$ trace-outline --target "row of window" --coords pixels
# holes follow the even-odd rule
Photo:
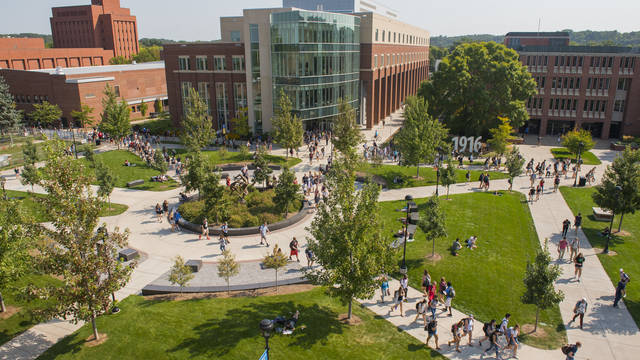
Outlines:
[[[375,33],[375,42],[381,41],[382,42],[416,45],[428,45],[428,39],[426,38],[416,36],[407,34],[388,31],[383,29],[381,33],[382,36],[380,38],[380,30],[376,28]]]
[[[549,101],[549,110],[565,110],[576,111],[578,106],[578,99],[560,98],[551,98]],[[583,107],[583,111],[596,112],[606,112],[607,100],[601,100],[585,99]],[[542,109],[544,98],[533,97],[528,100],[527,108],[532,109]],[[623,112],[625,107],[625,100],[615,100],[613,110],[616,112]]]
[[[581,77],[552,77],[551,86],[552,89],[581,89]],[[593,78],[589,77],[587,80],[586,89],[597,90],[609,90],[610,86],[611,78],[606,78],[602,77],[598,78]],[[617,90],[628,90],[630,85],[631,79],[629,78],[619,78],[618,81]],[[545,88],[546,82],[546,77],[542,76],[536,76],[535,80],[538,85],[538,88]]]
[[[44,101],[49,101],[48,96],[44,95],[34,95],[33,98],[29,95],[15,95],[14,98],[15,103],[20,104],[42,103]]]
[[[226,83],[222,82],[217,82],[215,85],[216,105],[217,119],[226,123],[229,118],[229,104],[227,92]],[[242,82],[233,83],[233,93],[236,110],[247,107],[247,98],[246,83]],[[210,116],[212,112],[209,89],[211,84],[208,82],[197,82],[197,92],[207,106],[207,114]],[[183,111],[185,114],[189,103],[189,92],[193,87],[193,83],[189,82],[181,82],[181,88]]]
[[[223,71],[227,70],[226,61],[226,55],[219,55],[213,56],[213,69],[211,69],[209,65],[210,61],[210,56],[196,56],[195,70],[192,66],[191,57],[187,56],[180,56],[178,59],[178,69],[181,70],[212,71]],[[232,55],[232,71],[243,72],[245,71],[245,60],[243,55]]]
[[[404,54],[390,54],[374,55],[373,68],[407,63],[422,60],[426,60],[426,54],[422,53],[406,53]],[[380,60],[379,62],[378,56],[380,56]]]
[[[584,56],[554,56],[554,66],[574,66],[581,67],[583,66]],[[614,63],[614,56],[605,56],[599,57],[591,55],[589,65],[590,67],[601,68],[612,68]],[[528,66],[548,66],[548,56],[539,55],[539,56],[532,55],[534,56],[527,56],[524,60],[524,55],[522,61]],[[624,68],[633,69],[635,64],[635,57],[620,57],[619,67]]]

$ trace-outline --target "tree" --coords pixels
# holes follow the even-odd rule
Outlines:
[[[37,148],[30,138],[23,146],[23,157],[24,165],[20,180],[23,185],[30,185],[33,189],[34,185],[38,183],[40,178],[38,168],[37,170],[36,164],[39,160],[37,152]]]
[[[199,199],[201,194],[208,175],[215,169],[208,158],[203,156],[200,151],[195,151],[188,159],[186,166],[187,172],[181,175],[181,181],[185,186],[187,192],[198,190],[198,197]]]
[[[155,46],[141,46],[138,54],[132,55],[132,60],[138,63],[142,63],[149,62],[158,61],[162,60],[160,54],[162,47],[154,45]]]
[[[491,147],[500,157],[506,152],[508,144],[508,140],[510,137],[513,129],[508,118],[504,117],[498,117],[501,122],[499,126],[495,128],[489,130],[491,134],[491,138],[487,141]]]
[[[554,290],[554,282],[561,276],[561,271],[558,265],[551,265],[551,258],[546,245],[543,250],[538,249],[534,262],[527,265],[524,281],[526,289],[521,298],[522,304],[530,304],[536,306],[536,319],[534,331],[537,331],[540,310],[548,309],[560,303],[564,298],[563,292]]]
[[[218,224],[229,219],[229,211],[232,201],[224,185],[219,184],[221,177],[219,173],[211,171],[207,173],[203,182],[202,193],[204,200],[204,208],[205,212],[210,219],[215,219],[216,224]]]
[[[318,211],[308,230],[311,236],[307,238],[309,247],[315,255],[320,268],[306,270],[306,276],[315,284],[327,286],[332,295],[337,297],[344,303],[348,304],[348,319],[352,314],[353,298],[370,298],[379,285],[376,279],[381,273],[390,271],[393,263],[393,253],[390,247],[392,239],[382,234],[382,223],[380,217],[380,208],[377,201],[380,191],[379,185],[372,182],[365,183],[361,190],[355,191],[355,165],[359,159],[355,148],[360,134],[354,132],[356,122],[344,117],[333,125],[339,124],[339,131],[334,126],[334,133],[340,135],[334,145],[339,151],[327,176],[326,183],[330,193],[325,202],[319,204]]]
[[[422,83],[418,93],[429,103],[430,114],[435,118],[442,119],[453,135],[484,136],[489,135],[489,130],[499,125],[498,116],[509,117],[512,128],[519,128],[529,119],[525,103],[535,92],[536,84],[526,67],[522,65],[517,52],[495,42],[480,42],[459,44],[440,63],[438,71],[434,73],[430,80]]]
[[[95,318],[109,310],[111,303],[111,294],[126,286],[135,263],[125,266],[117,260],[119,250],[127,246],[128,229],[121,233],[118,228],[108,232],[104,223],[101,228],[105,231],[96,231],[104,198],[93,194],[90,187],[92,178],[81,162],[63,154],[65,143],[55,140],[51,145],[47,145],[47,158],[40,183],[47,194],[43,201],[44,208],[51,221],[51,229],[46,233],[50,241],[39,244],[34,266],[45,273],[62,279],[63,286],[54,286],[49,284],[39,287],[32,285],[27,288],[26,294],[39,299],[46,298],[51,300],[55,307],[36,311],[38,317],[51,318],[57,316],[65,318],[71,317],[74,322],[83,321],[91,321],[95,340],[99,339]]]
[[[37,152],[37,147],[34,142],[30,139],[28,139],[24,145],[22,150],[23,154],[23,162],[26,164],[35,165],[39,160],[39,158]]]
[[[119,149],[121,139],[126,136],[131,132],[130,115],[130,109],[128,105],[125,101],[118,101],[115,91],[111,86],[107,84],[104,91],[105,96],[102,101],[103,107],[102,120],[99,126],[102,132],[109,134],[116,142]]]
[[[447,148],[445,141],[448,131],[441,122],[432,118],[428,112],[428,104],[423,98],[409,97],[406,101],[403,126],[394,137],[394,143],[398,148],[401,154],[404,165],[417,167],[417,177],[419,177],[419,167],[421,163],[432,163],[438,154],[437,148]]]
[[[115,174],[104,162],[100,161],[95,161],[95,169],[96,177],[98,184],[98,188],[97,193],[99,197],[108,198],[109,210],[111,210],[110,196],[115,186],[117,180],[117,176]]]
[[[359,160],[357,149],[358,145],[364,140],[356,124],[356,112],[348,101],[344,99],[339,99],[338,111],[338,115],[334,118],[332,126],[332,143],[336,150],[341,153],[344,158],[350,163],[348,168],[355,169]]]
[[[288,157],[290,149],[295,149],[302,145],[304,132],[302,122],[302,120],[295,115],[292,114],[292,104],[289,98],[281,88],[280,93],[279,104],[276,115],[273,119],[273,136],[275,141],[288,151],[286,151]]]
[[[276,244],[273,251],[271,255],[267,254],[263,260],[263,264],[265,268],[273,269],[275,270],[275,274],[276,294],[278,290],[278,273],[279,269],[287,265],[288,263],[288,258]]]
[[[148,103],[144,102],[142,102],[140,106],[140,111],[142,116],[145,117],[146,117],[148,110]]]
[[[593,200],[599,207],[610,210],[615,214],[620,216],[618,231],[620,231],[624,215],[628,213],[633,213],[640,208],[640,151],[627,147],[622,153],[622,155],[615,158],[612,164],[609,165],[605,171],[601,184],[595,186],[596,191],[593,195]]]
[[[153,161],[152,165],[155,170],[159,171],[161,175],[164,175],[168,170],[168,164],[164,156],[160,150],[156,150],[154,154]]]
[[[81,106],[81,110],[77,111],[71,111],[71,115],[75,120],[79,122],[81,127],[84,128],[88,125],[89,126],[93,125],[94,121],[92,114],[94,109],[88,105],[85,104]]]
[[[11,144],[13,147],[13,139],[11,133],[11,131],[17,128],[22,123],[22,113],[16,109],[16,105],[13,96],[10,92],[9,86],[1,75],[0,77],[0,131],[2,134],[9,133]]]
[[[443,186],[445,186],[447,190],[447,199],[449,199],[449,191],[450,185],[454,184],[456,181],[455,166],[452,161],[450,156],[447,161],[447,166],[439,168],[440,174],[440,180]]]
[[[181,139],[185,147],[191,152],[198,151],[211,143],[215,133],[213,129],[211,120],[207,114],[208,109],[207,105],[201,96],[195,89],[191,88],[186,103],[186,114],[183,118],[182,124],[183,130]]]
[[[130,64],[132,61],[121,55],[114,57],[109,60],[109,64],[111,65],[115,65]]]
[[[280,212],[284,212],[285,218],[288,216],[288,212],[291,205],[302,200],[303,196],[300,192],[300,185],[295,183],[294,184],[295,176],[296,175],[285,166],[275,187],[275,194],[273,201],[280,210]]]
[[[518,149],[514,146],[511,150],[507,155],[506,161],[505,165],[510,178],[509,191],[513,190],[512,189],[514,178],[521,175],[523,172],[523,168],[525,160],[521,155]]]
[[[81,149],[82,154],[83,154],[85,159],[88,161],[88,165],[91,167],[95,166],[95,162],[96,160],[94,152],[90,144],[85,144]]]
[[[62,114],[62,112],[58,105],[54,104],[45,101],[40,104],[33,104],[34,110],[28,114],[32,120],[32,121],[43,126],[53,125],[58,123]]]
[[[265,147],[259,146],[255,154],[253,164],[255,168],[254,173],[254,181],[257,183],[265,183],[270,178],[270,174],[274,171],[269,166],[268,160],[266,158],[266,152]]]
[[[194,277],[191,267],[186,265],[184,259],[179,255],[174,258],[174,264],[170,271],[169,280],[172,284],[180,286],[180,293],[182,293],[183,289]]]
[[[227,285],[227,289],[228,295],[230,292],[230,278],[239,275],[239,264],[235,261],[235,257],[228,248],[226,250],[222,252],[223,259],[217,264],[218,276],[225,279]]]
[[[230,120],[231,124],[231,130],[228,138],[235,139],[241,139],[246,138],[250,135],[251,131],[250,127],[248,123],[248,117],[247,115],[248,109],[245,107],[239,109],[236,117]]]
[[[435,257],[435,248],[436,240],[447,236],[446,228],[445,224],[446,220],[445,214],[440,207],[439,199],[435,194],[427,200],[423,213],[418,224],[418,225],[425,235],[427,240],[431,239],[433,241],[432,252],[432,257]]]
[[[562,137],[563,142],[563,146],[567,148],[569,151],[577,157],[579,152],[583,153],[591,149],[596,145],[592,138],[591,132],[585,129],[579,129],[577,128],[567,133]]]
[[[30,266],[29,255],[28,251],[39,234],[37,231],[38,227],[32,220],[27,218],[21,209],[20,204],[14,200],[9,200],[4,195],[0,199],[0,312],[7,312],[2,292],[12,283],[19,279],[26,271]]]

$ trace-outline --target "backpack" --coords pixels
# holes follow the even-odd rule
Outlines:
[[[451,332],[455,334],[457,331],[457,323],[454,323],[451,327]]]
[[[449,293],[449,297],[454,298],[455,298],[456,295],[455,290],[453,287],[451,287]]]
[[[490,325],[491,324],[487,322],[486,324],[485,322],[482,329],[485,334],[486,334]]]
[[[561,350],[563,354],[568,355],[572,350],[572,346],[573,345],[567,344],[563,346],[562,346]]]

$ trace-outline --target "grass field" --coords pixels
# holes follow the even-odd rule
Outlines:
[[[569,158],[572,162],[576,162],[576,156],[568,151],[568,149],[564,148],[552,148],[551,151],[555,159],[561,160]],[[594,154],[589,151],[585,152],[582,152],[581,157],[584,165],[598,165],[602,163]]]
[[[151,177],[159,175],[158,171],[150,167],[138,156],[126,150],[118,150],[95,154],[95,158],[103,161],[117,176],[116,187],[125,188],[127,183],[136,180],[140,179],[144,180],[144,184],[133,187],[131,189],[155,191],[164,191],[177,188],[180,185],[174,180],[167,181],[162,183],[150,181]],[[131,163],[137,165],[128,167],[123,165],[126,159]],[[80,161],[87,163],[89,162],[83,158]]]
[[[416,167],[407,167],[395,165],[388,165],[374,166],[370,164],[364,164],[359,170],[365,173],[379,176],[385,179],[388,188],[393,189],[424,186],[435,185],[437,176],[436,171],[431,167],[420,167],[420,179],[416,179]],[[508,174],[499,172],[489,172],[490,180],[504,179],[508,177]],[[459,169],[456,172],[456,182],[466,182],[465,177],[467,170]],[[477,181],[482,171],[478,170],[471,170],[471,182]],[[402,183],[393,183],[396,176],[402,179]]]
[[[407,263],[411,286],[421,290],[421,280],[424,269],[428,269],[433,280],[438,281],[443,276],[454,285],[457,293],[453,303],[455,308],[468,314],[474,314],[477,319],[484,322],[494,319],[498,321],[509,311],[512,315],[512,324],[533,324],[535,320],[535,306],[521,304],[520,297],[525,291],[523,280],[527,261],[533,260],[536,251],[540,246],[531,216],[523,194],[505,192],[501,197],[488,193],[453,194],[450,201],[440,198],[446,217],[447,237],[436,242],[436,252],[443,258],[434,264],[424,256],[431,255],[433,242],[425,240],[424,234],[418,229],[415,242],[407,242]],[[540,338],[528,337],[523,332],[522,340],[530,345],[543,348],[557,348],[566,342],[566,335],[558,307],[541,312],[542,327],[549,336]],[[381,202],[386,231],[391,235],[402,227],[398,220],[404,214],[395,210],[405,206],[405,201]],[[452,256],[448,249],[456,238],[460,238],[463,248],[458,256]],[[464,240],[473,235],[478,236],[478,248],[472,251],[464,247]],[[427,199],[416,199],[419,209]]]
[[[253,153],[247,153],[245,157],[240,151],[202,151],[203,155],[207,156],[213,164],[217,165],[239,163],[249,163],[253,162]],[[270,164],[283,166],[287,164],[290,168],[300,163],[302,160],[298,158],[292,157],[287,158],[275,155],[266,155],[265,157]],[[174,149],[177,153],[183,157],[188,156],[188,153],[183,149]]]
[[[624,302],[636,323],[640,326],[640,288],[634,281],[634,277],[640,276],[640,245],[637,241],[637,237],[640,232],[640,213],[634,214],[625,214],[621,228],[626,233],[616,234],[620,218],[619,216],[615,216],[613,229],[614,233],[610,241],[609,249],[618,254],[613,256],[599,254],[598,257],[615,287],[619,280],[619,269],[623,268],[631,277],[632,281],[626,288],[627,297],[624,298]],[[574,214],[581,212],[583,216],[583,230],[593,247],[604,248],[607,239],[599,234],[610,223],[595,220],[592,214],[592,207],[596,206],[592,199],[592,194],[596,192],[594,188],[582,188],[560,187],[561,192]]]
[[[45,195],[11,190],[7,190],[7,196],[18,200],[21,202],[21,206],[25,213],[32,217],[37,222],[45,222],[49,220],[42,204],[39,203],[37,199],[46,197]],[[109,211],[108,203],[104,203],[103,208],[100,214],[101,217],[120,215],[128,209],[128,206],[121,204],[111,203],[111,208]]]
[[[323,288],[317,288],[310,291],[289,295],[219,299],[203,299],[179,301],[151,301],[139,296],[131,296],[120,303],[121,313],[100,317],[97,321],[98,331],[108,335],[106,342],[96,347],[85,347],[82,342],[91,334],[91,325],[86,325],[78,331],[55,345],[42,355],[39,359],[221,359],[258,359],[263,351],[265,342],[259,331],[259,324],[262,319],[272,319],[279,315],[288,316],[297,309],[301,312],[295,333],[289,336],[275,335],[269,340],[271,359],[303,359],[308,360],[341,359],[446,359],[440,355],[425,348],[424,344],[398,329],[385,320],[358,306],[354,307],[354,312],[363,322],[355,326],[345,325],[337,320],[338,315],[346,312],[346,306],[327,296]]]
[[[43,275],[38,275],[32,274],[24,277],[17,282],[13,284],[9,290],[3,292],[5,303],[8,307],[20,307],[19,311],[7,319],[0,320],[0,343],[1,345],[39,322],[31,317],[30,309],[42,308],[47,305],[46,301],[25,302],[17,299],[17,294],[20,288],[33,284],[37,286],[42,286],[50,282],[60,282],[51,277]]]
[[[22,146],[25,142],[14,142],[14,147],[8,146],[11,144],[4,144],[0,149],[0,154],[7,154],[11,155],[9,161],[9,166],[0,167],[0,170],[8,169],[22,166],[24,163],[24,159]],[[40,160],[44,160],[45,155],[44,153],[44,149],[46,142],[38,142],[36,144],[37,154]]]

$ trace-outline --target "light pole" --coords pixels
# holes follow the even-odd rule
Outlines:
[[[581,141],[578,145],[578,151],[579,149],[578,156],[576,167],[576,175],[574,181],[574,185],[572,186],[576,187],[577,185],[578,176],[580,168],[581,162],[581,153],[583,146],[584,148],[584,143]]]
[[[442,161],[442,151],[443,151],[442,147],[438,146],[436,149],[438,153],[437,165],[437,169],[436,176],[437,174],[436,191],[436,197],[439,196],[439,185],[440,169]]]
[[[611,237],[612,231],[612,227],[615,215],[615,213],[613,209],[611,211],[612,213],[609,230],[606,240],[605,247],[603,251],[604,255],[609,253],[609,242]],[[618,201],[619,199],[620,194],[622,191],[622,187],[618,185],[614,188],[617,190],[616,197]]]
[[[261,333],[262,335],[265,339],[265,352],[261,358],[259,359],[262,360],[269,360],[269,338],[271,337],[273,328],[273,321],[268,319],[265,319],[261,321],[260,326]],[[266,354],[266,357],[264,357],[264,354]]]
[[[407,201],[406,210],[405,229],[404,234],[403,255],[403,259],[401,268],[400,270],[402,274],[406,274],[407,272],[406,261],[406,246],[408,238],[409,215],[410,213],[410,202],[412,202],[413,198],[411,195],[406,195],[405,198],[406,203]]]

